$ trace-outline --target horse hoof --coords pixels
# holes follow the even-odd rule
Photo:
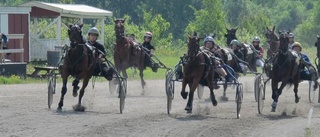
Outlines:
[[[58,112],[62,111],[62,107],[58,107],[57,110]]]
[[[187,99],[188,92],[181,92],[181,95],[183,99]]]
[[[74,105],[73,107],[74,111],[84,112],[86,108],[84,106],[78,105]]]
[[[188,106],[186,106],[185,109],[187,112],[188,113],[192,113],[192,108]]]
[[[146,86],[146,82],[142,82],[142,87],[145,87]]]
[[[213,106],[217,106],[218,102],[216,100],[212,100],[212,102]]]
[[[187,110],[188,115],[189,114],[192,113],[192,110]]]
[[[271,112],[276,112],[276,108],[274,107],[272,107]]]
[[[78,93],[77,92],[73,92],[73,97],[77,97],[78,95]]]
[[[296,98],[295,99],[295,103],[298,103],[300,99],[300,97]]]

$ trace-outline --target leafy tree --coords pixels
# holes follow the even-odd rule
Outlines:
[[[212,33],[216,34],[216,39],[218,40],[222,38],[226,25],[225,21],[226,17],[225,13],[222,9],[222,0],[203,0],[202,7],[202,9],[198,10],[194,8],[193,8],[195,12],[194,11],[195,20],[191,21],[185,30],[185,36],[190,34],[194,32],[196,32],[203,36]]]
[[[319,24],[320,20],[320,13],[317,11],[320,11],[320,1],[317,2],[315,2],[310,17],[308,18],[299,25],[298,26],[295,32],[296,32],[296,40],[300,42],[302,45],[306,46],[313,47],[314,43],[316,39],[316,35],[319,35],[320,30],[320,26],[314,24]]]
[[[153,33],[153,44],[157,46],[158,47],[164,47],[162,48],[170,47],[172,44],[172,40],[173,38],[172,33],[169,33],[168,30],[170,26],[170,23],[165,20],[160,14],[152,15],[152,13],[151,12],[143,11],[144,15],[143,21],[146,22],[141,26],[143,31],[149,31]]]

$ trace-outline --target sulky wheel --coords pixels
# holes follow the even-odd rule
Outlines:
[[[204,86],[203,86],[200,84],[199,83],[197,90],[197,94],[199,99],[202,99],[204,90]]]
[[[48,89],[48,107],[50,110],[53,100],[53,95],[55,91],[55,77],[54,76],[50,76],[49,78]]]
[[[236,97],[237,111],[237,118],[240,118],[240,114],[241,106],[243,98],[243,86],[244,85],[240,84],[238,86],[237,84]]]
[[[263,114],[262,113],[263,110],[265,97],[264,98],[265,94],[264,96],[265,92],[265,85],[262,83],[260,83],[258,93],[258,110],[259,114]]]
[[[258,93],[260,88],[259,87],[260,83],[261,85],[262,76],[261,75],[263,74],[258,74],[260,75],[256,75],[254,81],[254,96],[257,103],[258,101]]]
[[[314,99],[316,91],[317,90],[313,88],[315,84],[315,82],[313,81],[309,81],[309,99],[310,103],[312,103]]]
[[[169,115],[172,107],[172,101],[174,97],[174,80],[172,80],[173,76],[172,70],[168,70],[166,74],[165,84],[167,99],[167,112]]]
[[[122,80],[119,80],[119,89],[118,87],[119,91],[120,107],[120,114],[122,114],[124,109],[125,104],[125,100],[127,91],[127,80],[125,79],[119,78]]]

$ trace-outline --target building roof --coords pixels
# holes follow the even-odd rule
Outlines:
[[[20,6],[25,6],[36,7],[52,11],[57,12],[61,14],[61,16],[80,16],[97,17],[101,17],[112,16],[112,12],[107,10],[105,10],[90,6],[82,4],[66,4],[50,3],[35,1],[31,1],[33,2],[29,2],[22,5]]]
[[[7,13],[14,14],[12,13],[19,14],[30,14],[28,13],[32,10],[31,9],[30,7],[0,7],[0,13]]]

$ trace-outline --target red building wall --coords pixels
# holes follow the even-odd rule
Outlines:
[[[28,27],[29,25],[28,14],[8,14],[8,18],[9,24],[8,22],[9,27],[8,32],[9,30],[9,34],[24,34],[23,44],[24,52],[24,62],[28,62],[29,60],[29,31]],[[19,49],[20,47],[20,41],[15,39],[9,39],[8,46],[9,49]],[[19,62],[21,54],[17,53],[12,53],[11,55],[7,56],[7,58],[14,62]]]
[[[44,18],[50,18],[57,17],[61,14],[57,12],[56,12],[41,8],[37,7],[32,7],[31,10],[30,15],[31,17]]]

